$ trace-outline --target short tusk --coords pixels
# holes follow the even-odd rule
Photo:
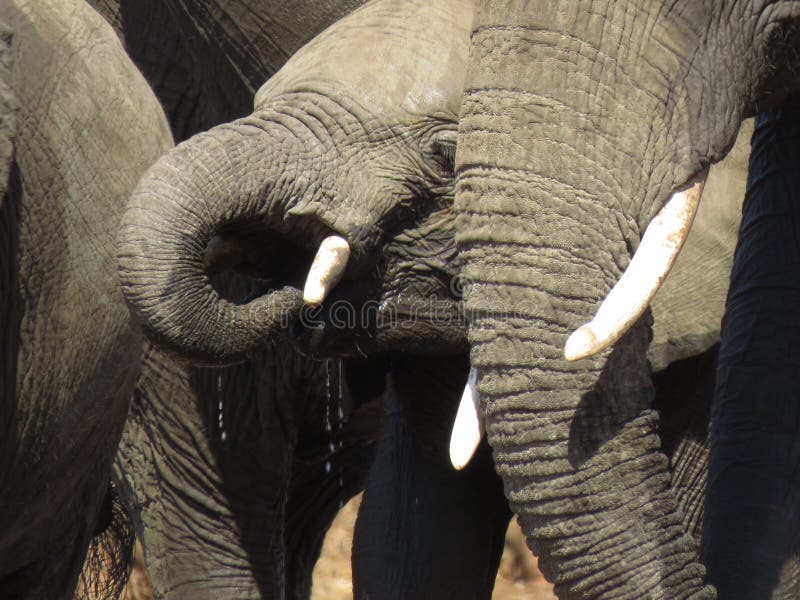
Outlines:
[[[612,345],[629,329],[644,312],[666,277],[687,237],[695,215],[708,171],[706,170],[693,180],[685,190],[675,193],[648,226],[637,250],[624,273],[603,301],[594,318],[573,332],[566,342],[564,355],[567,360],[573,361],[592,356]]]
[[[331,290],[338,284],[346,268],[350,255],[350,248],[348,242],[341,236],[332,235],[323,240],[311,265],[304,289],[304,303],[312,305],[316,305],[322,303]]]
[[[469,463],[477,448],[484,433],[483,421],[480,415],[479,400],[477,390],[477,372],[473,367],[469,374],[468,381],[463,393],[453,427],[450,444],[450,457],[453,467],[457,470],[461,470]]]

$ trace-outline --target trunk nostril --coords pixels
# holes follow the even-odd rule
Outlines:
[[[203,268],[208,275],[213,275],[225,270],[235,267],[241,263],[243,258],[240,244],[235,238],[225,235],[215,235],[208,243],[203,253]]]
[[[305,275],[308,271],[313,259],[313,252],[283,235],[270,230],[221,233],[210,239],[203,253],[203,266],[215,289],[223,296],[235,301],[235,297],[231,299],[230,285],[223,283],[230,280],[232,275],[237,279],[248,280],[250,285],[243,286],[252,294],[254,290],[259,290],[261,295],[286,287],[302,288]],[[236,285],[235,289],[242,289],[242,285]]]

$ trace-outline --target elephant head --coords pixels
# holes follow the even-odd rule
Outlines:
[[[779,101],[796,68],[796,5],[785,2],[580,2],[532,3],[502,0],[477,3],[460,123],[456,195],[457,243],[467,285],[465,296],[472,364],[476,369],[487,434],[509,498],[546,576],[556,583],[556,592],[567,597],[712,597],[694,546],[683,532],[656,432],[658,417],[651,408],[652,386],[644,359],[649,337],[647,318],[628,311],[630,329],[618,328],[586,352],[583,360],[567,361],[564,352],[569,335],[591,320],[599,304],[625,270],[647,226],[673,192],[682,190],[731,147],[741,120],[768,103]],[[619,338],[613,348],[597,350]]]
[[[128,299],[153,334],[163,342],[203,360],[235,360],[279,333],[289,332],[304,347],[319,353],[358,353],[391,346],[424,352],[466,350],[465,331],[457,321],[458,282],[452,213],[454,143],[471,18],[470,3],[460,0],[431,3],[393,0],[374,2],[342,21],[301,50],[256,94],[254,115],[195,137],[165,156],[143,179],[124,218],[120,248],[121,279]],[[225,298],[214,288],[214,274],[231,268],[263,282],[262,292],[243,304]],[[366,387],[350,371],[351,363],[339,371],[339,393]],[[464,353],[449,374],[437,369],[438,379],[451,384],[451,373],[462,370]],[[348,257],[346,268],[341,260],[315,273],[331,254]],[[439,400],[447,386],[433,387],[426,397]],[[476,575],[490,584],[494,579],[489,567]],[[386,383],[382,369],[374,387],[382,394]],[[303,310],[304,297],[316,306]]]
[[[434,4],[415,0],[382,0],[365,6],[331,27],[298,52],[256,95],[254,112],[246,118],[216,127],[181,144],[152,167],[133,194],[121,228],[119,250],[122,285],[127,299],[156,339],[197,359],[217,361],[236,360],[290,324],[307,347],[356,353],[390,342],[425,351],[466,347],[463,327],[438,324],[430,317],[431,306],[453,317],[457,298],[451,289],[456,270],[451,211],[456,124],[464,73],[471,9],[465,0]],[[211,285],[209,276],[222,268],[245,272],[262,282],[262,292],[243,304],[223,298]],[[339,243],[340,258],[316,272],[306,284],[306,300],[321,307],[301,318],[303,281],[316,253],[318,265],[330,261],[326,246]]]

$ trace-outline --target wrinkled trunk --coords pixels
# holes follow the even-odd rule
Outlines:
[[[483,409],[487,422],[487,434],[513,510],[520,515],[523,528],[546,576],[555,582],[562,597],[642,597],[647,592],[663,598],[681,598],[701,590],[703,573],[691,539],[684,533],[672,490],[666,457],[660,451],[657,414],[649,408],[653,394],[645,358],[649,334],[643,324],[636,327],[609,353],[595,360],[569,364],[562,357],[563,342],[568,332],[590,316],[594,298],[602,295],[608,288],[589,283],[602,280],[600,272],[592,267],[592,256],[571,255],[571,270],[539,255],[548,252],[541,237],[526,242],[531,229],[513,229],[514,247],[495,239],[486,228],[483,243],[515,252],[508,268],[498,266],[494,255],[474,242],[461,242],[469,280],[474,281],[467,297],[473,364],[478,368]],[[541,272],[559,272],[558,281],[548,285],[543,281],[533,289],[521,288],[524,280],[542,280]],[[531,246],[531,251],[519,251],[518,242]],[[483,207],[495,199],[482,195]],[[579,239],[563,240],[579,246]]]
[[[220,362],[238,359],[255,346],[263,343],[279,329],[288,314],[302,306],[301,292],[293,287],[278,289],[244,304],[237,304],[222,298],[210,283],[205,267],[209,240],[235,226],[286,234],[282,200],[303,194],[295,187],[293,174],[301,165],[288,164],[284,158],[298,142],[290,132],[266,118],[248,117],[232,124],[219,126],[182,144],[159,160],[145,175],[131,199],[123,219],[118,246],[121,280],[127,300],[144,319],[156,339],[168,346],[179,348],[190,357]],[[273,262],[284,261],[290,257],[270,257]]]
[[[624,598],[714,597],[714,590],[703,586],[704,571],[691,538],[685,534],[670,483],[667,459],[660,450],[657,413],[651,409],[653,391],[645,356],[649,334],[644,318],[610,350],[593,359],[567,363],[563,358],[564,341],[573,330],[590,319],[598,303],[622,273],[659,198],[667,197],[675,181],[693,174],[666,160],[654,164],[655,183],[642,165],[631,166],[630,154],[648,156],[647,116],[664,107],[651,99],[652,91],[614,79],[623,75],[605,64],[615,60],[599,52],[600,40],[582,39],[572,32],[552,33],[525,18],[577,27],[591,12],[552,6],[565,14],[529,16],[514,3],[494,3],[478,17],[473,38],[473,60],[462,107],[456,205],[459,217],[457,242],[464,269],[473,366],[477,367],[487,435],[508,497],[545,575],[555,583],[559,597]],[[609,106],[621,100],[643,112],[620,121]],[[646,189],[649,195],[639,214],[640,199],[631,195]],[[596,88],[616,85],[615,91],[597,95]],[[527,25],[509,25],[508,14]],[[678,136],[680,129],[666,130],[665,137]],[[620,34],[612,31],[599,31],[599,37]],[[578,66],[566,64],[577,53]]]

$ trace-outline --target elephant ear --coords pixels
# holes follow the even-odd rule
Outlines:
[[[0,21],[0,209],[2,208],[8,185],[10,171],[14,156],[14,144],[17,131],[17,117],[18,103],[11,84],[11,66],[12,56],[11,47],[13,35],[12,30]]]
[[[711,168],[702,196],[699,209],[688,238],[671,272],[653,300],[652,309],[655,322],[648,357],[654,371],[662,370],[673,362],[702,353],[720,340],[720,324],[724,311],[745,191],[753,123],[752,119],[743,122],[734,146],[725,159]]]

